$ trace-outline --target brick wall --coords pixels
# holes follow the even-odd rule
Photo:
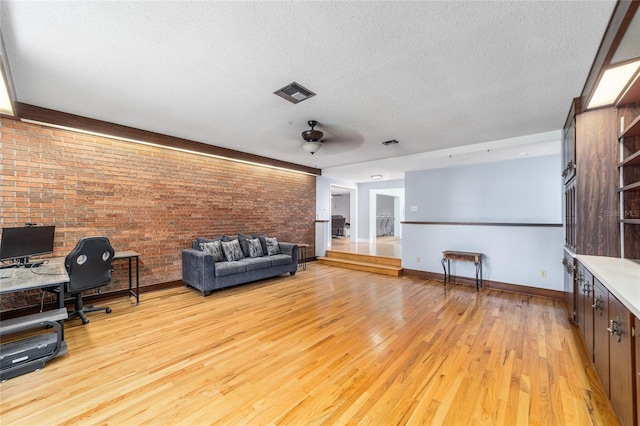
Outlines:
[[[26,222],[57,225],[54,256],[65,256],[82,236],[106,235],[116,250],[133,250],[141,254],[140,286],[174,281],[181,279],[181,249],[189,247],[195,236],[234,235],[238,233],[266,233],[283,241],[306,243],[310,245],[307,253],[314,253],[315,177],[139,144],[25,123],[2,116],[0,120],[0,164],[2,180],[0,195],[0,226],[22,226]],[[40,291],[31,293],[2,295],[0,311],[40,303]],[[113,283],[101,291],[127,288],[128,280],[124,262],[117,262]]]

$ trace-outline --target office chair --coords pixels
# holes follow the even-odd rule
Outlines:
[[[69,278],[65,291],[75,297],[75,310],[69,313],[69,318],[76,316],[80,318],[84,325],[88,323],[85,313],[104,310],[107,314],[111,312],[110,307],[103,307],[83,306],[82,299],[82,291],[97,288],[111,283],[112,270],[111,263],[114,256],[114,251],[107,237],[88,237],[80,240],[72,251],[65,257],[65,265]]]

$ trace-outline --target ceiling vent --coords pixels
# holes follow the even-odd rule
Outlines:
[[[307,89],[295,82],[290,84],[273,93],[295,104],[305,100],[316,95],[316,94]]]
[[[388,146],[398,144],[400,143],[396,140],[394,139],[386,141],[380,143],[383,144],[381,145]]]

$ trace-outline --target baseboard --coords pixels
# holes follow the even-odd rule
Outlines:
[[[488,280],[483,279],[483,288],[493,289],[549,298],[553,299],[564,300],[565,295],[562,291],[539,288]],[[404,268],[403,271],[404,275],[415,276],[425,279],[429,279],[443,283],[445,274],[409,269]],[[476,286],[475,278],[452,276],[450,282],[461,285]]]

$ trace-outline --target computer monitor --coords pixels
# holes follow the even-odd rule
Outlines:
[[[3,228],[0,244],[0,261],[15,260],[22,264],[27,264],[30,257],[52,253],[54,248],[54,242],[55,226],[27,226],[23,227]]]

